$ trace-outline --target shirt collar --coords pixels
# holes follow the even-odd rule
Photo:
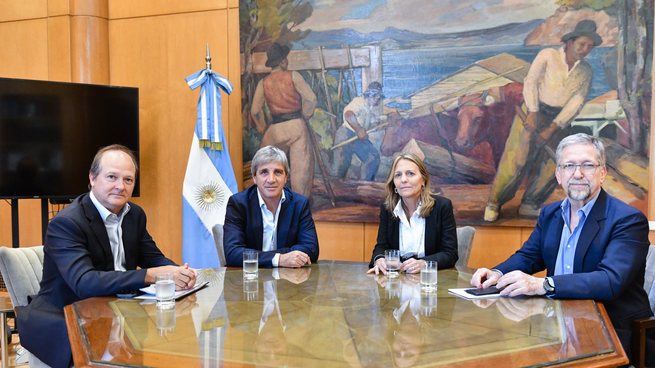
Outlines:
[[[259,203],[260,208],[262,208],[263,209],[266,205],[259,191],[259,188],[257,188],[257,191]],[[283,188],[280,201],[278,205],[278,207],[287,200],[286,199],[286,198],[284,189]]]
[[[586,204],[577,212],[582,211],[584,212],[585,218],[588,217],[590,212],[598,198],[600,193],[600,189],[597,194]],[[566,197],[562,202],[560,205],[563,214],[569,214],[570,208],[571,207],[570,202],[568,197]]]
[[[567,65],[565,48],[567,47],[565,46],[563,46],[559,49],[561,57],[564,64]],[[570,69],[572,70],[580,63],[582,59],[575,61],[572,68]]]
[[[94,195],[92,191],[90,191],[89,194],[92,202],[100,214],[103,220],[104,223],[108,217],[112,214],[112,212],[108,210],[105,206],[100,203]],[[118,217],[122,217],[125,214],[130,210],[130,204],[126,203]]]
[[[404,214],[404,210],[402,206],[402,199],[400,199],[395,207],[393,211],[394,215],[398,218],[400,218],[401,214]],[[415,214],[419,214],[420,216],[421,206],[422,208],[422,203],[419,199],[419,202],[417,208],[414,213],[409,217],[411,217]]]

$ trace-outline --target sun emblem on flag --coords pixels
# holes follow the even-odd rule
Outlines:
[[[212,182],[199,186],[201,187],[196,188],[195,195],[196,204],[204,211],[213,212],[222,207],[225,202],[225,194],[223,189],[219,184],[214,182]]]

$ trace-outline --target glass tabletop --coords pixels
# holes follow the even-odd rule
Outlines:
[[[165,310],[143,301],[108,298],[94,298],[75,303],[74,309],[83,343],[91,361],[122,365],[162,367],[174,366],[367,367],[501,366],[506,367],[545,366],[614,352],[614,346],[595,303],[591,301],[561,301],[544,298],[499,298],[471,301],[451,295],[447,289],[468,287],[471,274],[453,269],[438,271],[438,289],[430,293],[421,289],[419,275],[401,275],[397,278],[377,277],[366,274],[367,264],[323,261],[308,267],[297,269],[260,269],[258,280],[245,282],[241,270],[209,269],[201,271],[201,280],[210,281],[209,286],[177,302],[174,309]]]

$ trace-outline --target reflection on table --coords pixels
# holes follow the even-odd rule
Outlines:
[[[300,269],[260,269],[257,281],[244,281],[241,270],[212,269],[202,270],[201,277],[211,285],[182,300],[178,300],[174,309],[162,310],[139,301],[110,298],[94,298],[76,303],[67,310],[67,318],[73,316],[78,328],[70,334],[81,336],[79,347],[73,344],[74,353],[86,353],[91,366],[100,362],[153,367],[187,366],[216,367],[224,365],[310,367],[371,367],[496,366],[509,367],[584,359],[617,364],[621,362],[595,303],[591,301],[557,301],[544,298],[465,300],[447,293],[449,288],[468,286],[471,275],[454,269],[440,271],[437,292],[426,292],[421,289],[419,276],[402,274],[397,278],[366,275],[366,264],[328,261]],[[76,367],[84,366],[83,362],[75,360]]]

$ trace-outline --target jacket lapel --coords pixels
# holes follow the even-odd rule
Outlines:
[[[285,188],[284,188],[286,199],[281,205],[279,216],[277,223],[277,248],[285,247],[290,244],[288,241],[289,231],[291,227],[287,222],[293,217],[288,214],[288,212],[293,210],[291,203],[293,199],[292,197],[292,193]]]
[[[605,220],[607,216],[606,217],[607,195],[602,188],[601,191],[585,222],[576,246],[576,250],[574,260],[574,273],[582,272],[583,268],[583,260],[592,242],[600,230],[600,222]]]
[[[263,227],[261,209],[257,193],[257,187],[253,185],[253,189],[250,194],[248,200],[248,212],[249,210],[248,218],[252,219],[251,224],[253,233],[255,240],[255,244],[258,250],[263,250]]]
[[[551,224],[548,229],[543,229],[546,233],[544,244],[544,262],[546,266],[548,276],[553,276],[555,268],[564,224],[564,220],[562,216],[562,211],[559,205],[554,212],[551,219]]]
[[[103,251],[105,258],[105,266],[107,271],[110,271],[114,269],[113,260],[113,253],[112,253],[105,225],[100,214],[91,200],[90,196],[88,193],[82,200],[82,206],[85,214],[89,222],[89,225]]]
[[[438,205],[435,200],[435,206],[428,217],[425,222],[424,250],[426,255],[431,254],[437,253],[436,244],[435,239],[438,239],[436,232],[437,232],[437,225],[438,221],[437,216],[438,211],[436,207]]]
[[[138,258],[137,244],[133,241],[137,238],[133,235],[136,234],[136,225],[133,216],[130,216],[131,212],[130,210],[125,216],[122,223],[122,235],[123,245],[125,257],[125,266],[126,270],[132,270],[136,269]]]

